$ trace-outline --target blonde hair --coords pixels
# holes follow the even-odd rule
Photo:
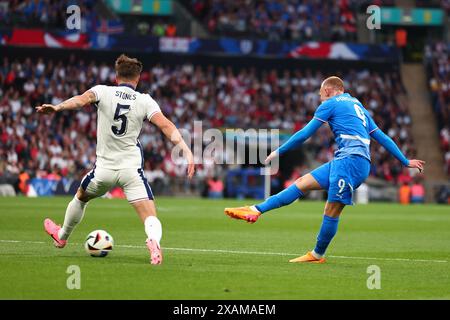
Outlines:
[[[322,84],[323,87],[328,86],[326,87],[331,87],[336,90],[344,92],[344,83],[342,79],[336,76],[332,76],[325,79]]]

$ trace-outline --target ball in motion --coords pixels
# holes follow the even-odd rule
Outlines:
[[[85,241],[85,249],[88,254],[94,257],[104,257],[113,249],[114,241],[112,236],[107,232],[103,230],[97,230],[90,232]]]

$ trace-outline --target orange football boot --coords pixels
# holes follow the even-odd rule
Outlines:
[[[289,262],[296,263],[325,263],[326,259],[324,258],[323,257],[319,259],[315,258],[311,252],[307,252],[305,255],[298,257],[294,259],[289,260]]]
[[[260,216],[262,216],[260,212],[253,211],[249,206],[244,206],[246,207],[230,208],[225,208],[224,213],[225,211],[225,214],[232,218],[244,220],[250,223],[255,223]]]

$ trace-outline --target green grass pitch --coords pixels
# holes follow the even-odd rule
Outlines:
[[[145,244],[145,234],[141,222],[125,200],[98,199],[90,203],[83,221],[74,232],[67,247],[61,250],[54,248],[42,225],[43,219],[48,216],[61,223],[69,198],[0,198],[0,299],[282,299],[450,299],[450,207],[436,205],[404,206],[389,204],[360,205],[346,208],[341,218],[338,233],[328,251],[328,262],[322,265],[291,264],[287,261],[313,248],[319,227],[324,203],[302,201],[266,214],[254,225],[230,219],[223,214],[223,207],[248,204],[253,201],[220,201],[174,198],[157,198],[157,205],[160,218],[163,224],[163,266],[151,266]],[[82,245],[87,234],[96,229],[105,229],[113,235],[116,244],[113,252],[105,258],[92,258],[86,254]],[[69,290],[66,285],[69,265],[78,265],[81,271],[81,290]],[[377,265],[381,271],[381,289],[368,290],[366,281],[370,275],[366,269],[371,265]]]

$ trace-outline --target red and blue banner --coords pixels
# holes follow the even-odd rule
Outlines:
[[[357,60],[392,62],[397,62],[399,58],[399,53],[397,48],[387,45],[376,45],[358,44],[338,42],[334,43],[328,42],[314,42],[298,43],[278,42],[263,40],[244,40],[227,38],[217,39],[207,39],[172,37],[142,37],[126,35],[106,36],[103,34],[91,34],[91,41],[92,48],[101,49],[111,49],[132,48],[139,51],[162,53],[192,54],[242,56],[285,58],[320,59]]]
[[[0,31],[1,44],[5,45],[26,46],[31,46],[55,48],[89,48],[89,37],[85,34],[74,32],[51,32],[39,29],[18,29],[17,28],[4,32]]]
[[[124,27],[121,21],[119,20],[113,20],[101,19],[97,21],[97,23],[95,29],[96,32],[106,34],[120,34],[124,32]]]
[[[302,59],[315,59],[358,60],[397,63],[399,59],[399,53],[397,47],[386,45],[373,45],[336,42],[307,42],[303,43],[287,42],[278,42],[263,40],[247,40],[226,38],[218,39],[204,39],[192,38],[140,36],[121,33],[121,27],[105,20],[99,24],[97,29],[101,32],[86,34],[74,32],[50,32],[38,29],[24,29],[0,30],[0,43],[3,45],[47,47],[52,48],[72,48],[110,50],[122,50],[155,53],[171,53],[193,55],[197,54],[208,55],[218,55],[279,58]]]

